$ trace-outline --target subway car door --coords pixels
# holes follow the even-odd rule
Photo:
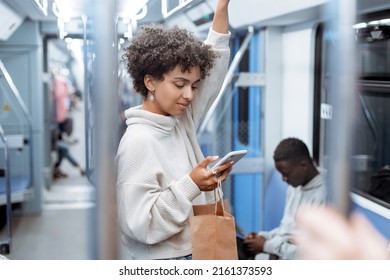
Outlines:
[[[248,153],[240,163],[240,168],[243,172],[237,173],[233,178],[232,200],[234,213],[237,225],[246,233],[259,231],[262,223],[261,219],[263,186],[262,159],[263,155],[262,142],[262,87],[264,86],[263,71],[263,37],[261,31],[257,31],[253,36],[247,49],[238,67],[236,74],[237,79],[234,84],[233,115],[233,144],[234,150],[247,149]],[[239,37],[235,39],[234,51],[237,51],[242,39]]]

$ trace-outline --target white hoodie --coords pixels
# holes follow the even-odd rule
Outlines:
[[[297,258],[297,246],[290,242],[293,237],[296,225],[295,220],[296,214],[299,208],[304,205],[320,205],[325,203],[326,195],[326,188],[324,170],[320,170],[320,173],[304,186],[293,187],[289,185],[286,194],[286,201],[283,216],[279,226],[268,232],[264,231],[259,232],[258,235],[264,236],[267,240],[264,245],[264,252],[272,254],[278,255],[280,259],[293,259]]]
[[[198,204],[211,203],[213,198],[212,193],[202,193],[189,176],[190,171],[204,158],[196,137],[196,130],[201,119],[213,103],[220,89],[227,70],[230,52],[228,45],[230,34],[218,34],[211,29],[205,42],[213,47],[221,56],[215,61],[215,65],[206,79],[202,80],[198,92],[183,115],[179,117],[161,115],[142,110],[140,106],[128,109],[125,113],[128,127],[120,142],[116,158],[117,162],[118,214],[123,240],[131,257],[135,259],[159,259],[180,257],[191,254],[191,241],[189,223],[189,218],[192,214],[192,204]]]

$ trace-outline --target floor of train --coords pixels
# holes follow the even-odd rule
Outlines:
[[[43,198],[43,209],[41,215],[21,215],[16,211],[12,219],[12,235],[11,252],[4,257],[13,260],[44,260],[55,259],[59,260],[74,259],[86,259],[90,258],[88,227],[90,223],[92,211],[94,204],[94,188],[88,181],[86,177],[82,177],[77,169],[70,165],[68,161],[64,160],[61,165],[61,170],[68,174],[68,177],[54,180],[52,186],[48,189],[44,189]],[[78,104],[78,109],[71,112],[74,122],[74,131],[72,136],[79,139],[78,143],[71,146],[70,152],[84,168],[85,163],[84,130],[84,115],[82,104]],[[5,227],[1,234],[4,236]]]

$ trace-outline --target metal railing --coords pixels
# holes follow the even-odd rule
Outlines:
[[[197,134],[199,138],[205,130],[208,124],[212,118],[217,107],[222,99],[229,91],[227,91],[229,85],[231,84],[234,77],[234,72],[237,67],[241,61],[243,57],[246,50],[247,50],[254,33],[254,27],[249,25],[247,34],[240,47],[230,65],[222,85],[219,93],[216,99],[208,111],[205,117],[199,127]]]
[[[10,250],[11,240],[11,227],[12,223],[11,216],[11,191],[10,168],[10,163],[8,146],[6,137],[2,127],[0,123],[0,140],[2,141],[3,145],[5,164],[4,170],[5,170],[5,183],[6,205],[6,240],[0,240],[0,253],[5,254],[9,254]]]
[[[33,178],[33,127],[32,118],[26,105],[22,98],[11,77],[5,67],[2,61],[0,59],[0,79],[4,78],[9,88],[16,100],[22,111],[28,127],[28,145],[30,146],[29,151],[29,159],[30,175],[28,179],[28,185],[31,185]]]

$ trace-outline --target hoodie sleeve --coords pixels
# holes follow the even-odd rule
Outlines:
[[[200,190],[187,174],[176,181],[168,182],[166,187],[162,188],[160,184],[164,173],[164,169],[156,156],[156,152],[151,149],[145,149],[145,145],[149,147],[153,147],[152,143],[145,144],[146,139],[137,135],[132,134],[131,137],[125,134],[118,149],[117,159],[117,171],[118,209],[119,221],[122,232],[134,239],[146,244],[155,244],[168,238],[183,230],[187,223],[188,218],[192,213],[192,200],[200,194]]]
[[[190,109],[196,130],[205,114],[209,109],[216,98],[220,90],[226,74],[228,68],[230,53],[229,44],[230,34],[221,34],[214,31],[210,28],[210,30],[207,38],[204,43],[211,45],[216,53],[217,51],[218,57],[214,63],[214,67],[210,71],[210,75],[205,77],[201,82],[199,86],[199,92],[191,103]]]
[[[272,254],[278,255],[280,259],[294,259],[296,258],[297,246],[294,244],[290,243],[287,237],[275,235],[271,239],[267,239],[267,240],[264,245],[264,252],[266,252]]]

